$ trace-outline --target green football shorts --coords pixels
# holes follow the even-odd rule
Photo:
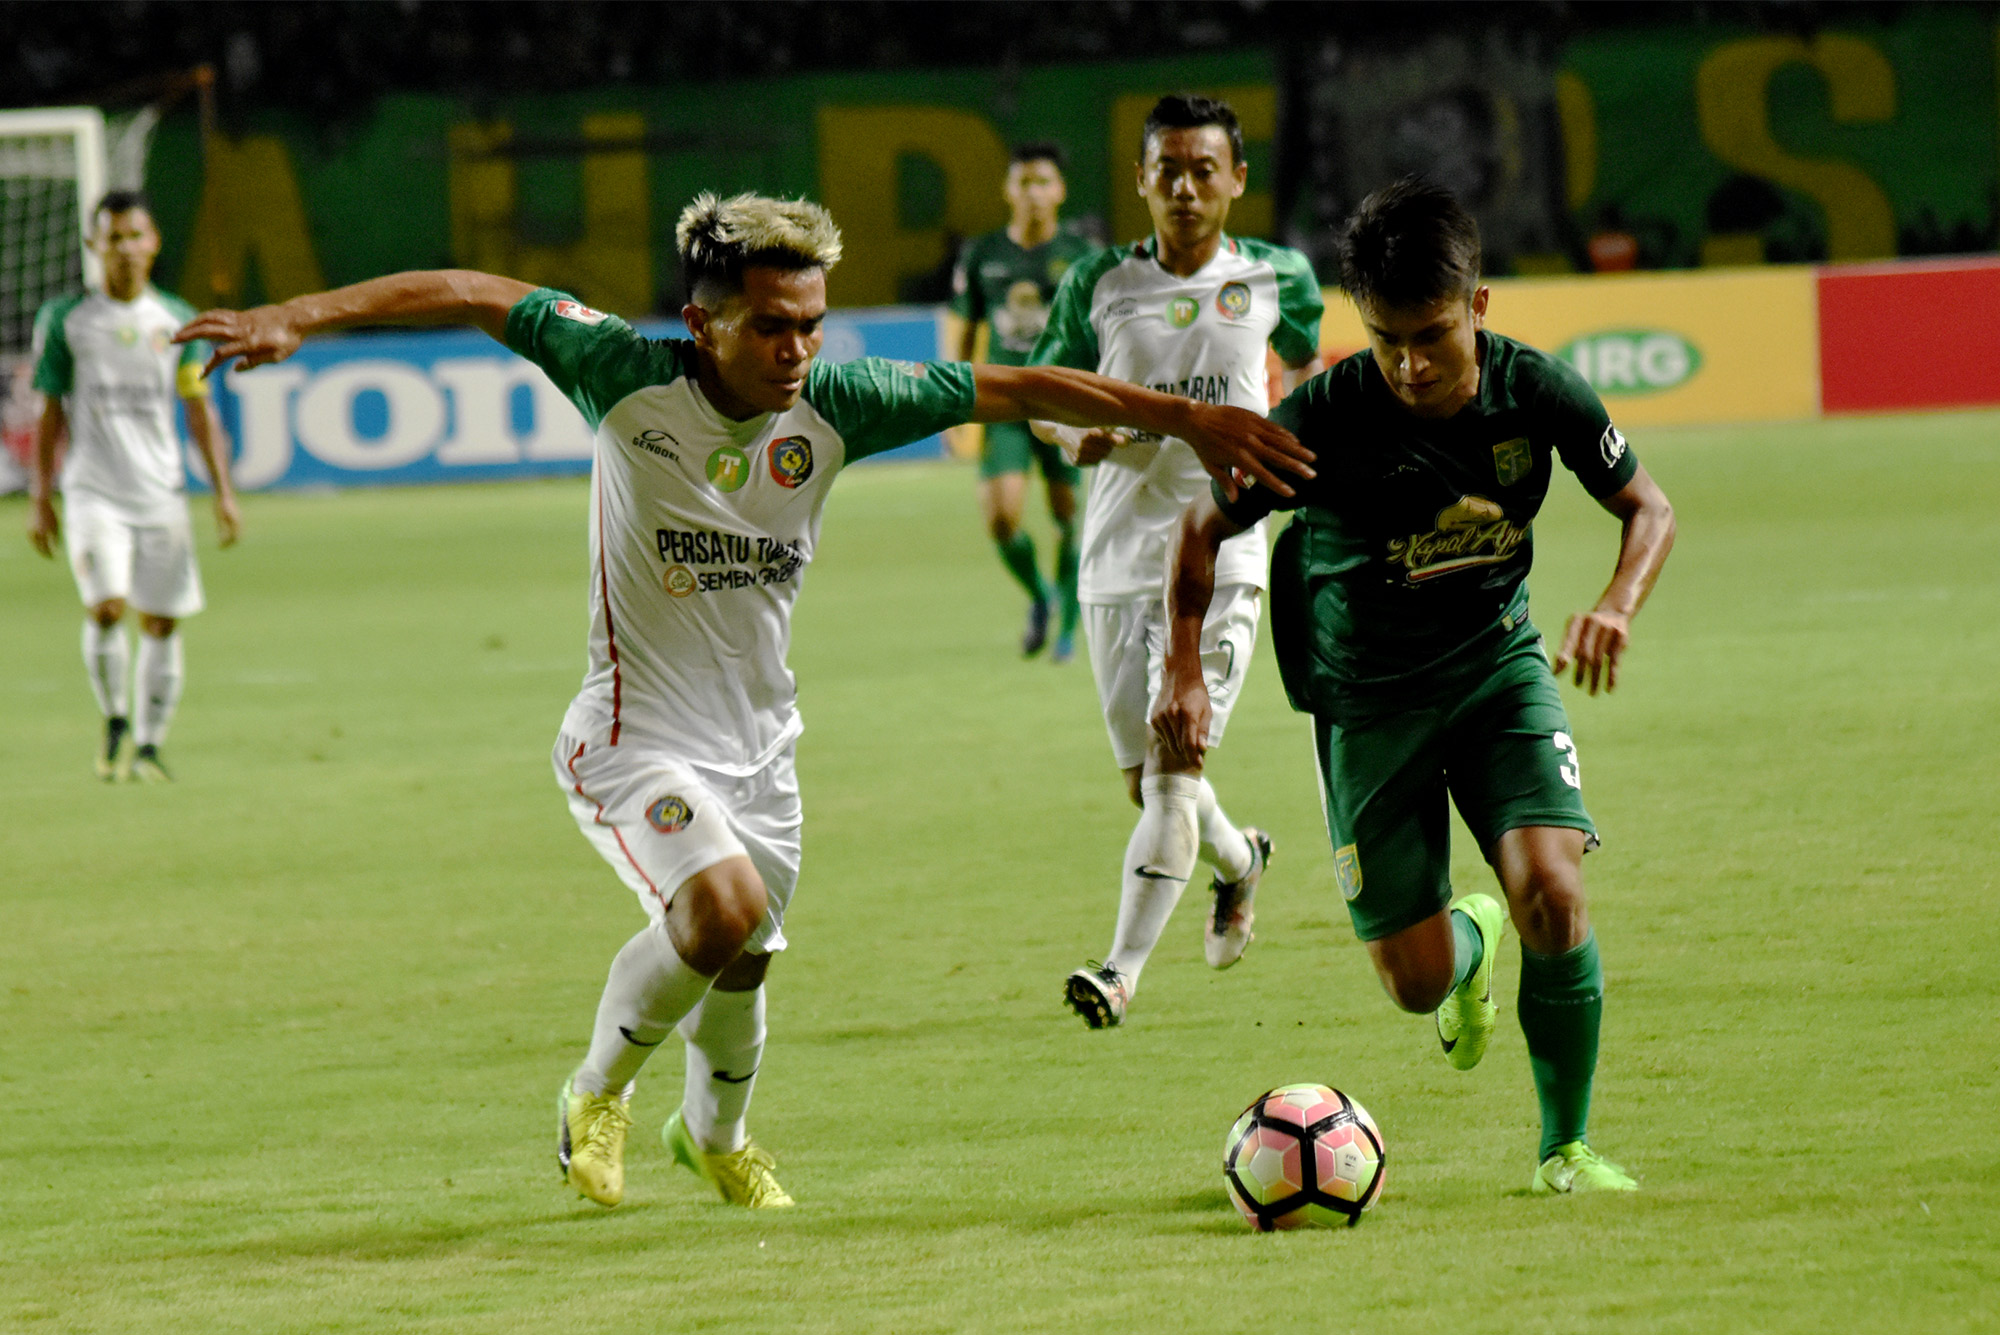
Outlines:
[[[1491,850],[1505,831],[1531,825],[1581,829],[1596,844],[1596,830],[1581,800],[1577,752],[1557,685],[1533,625],[1525,623],[1470,671],[1456,671],[1412,707],[1390,709],[1372,717],[1359,710],[1339,720],[1315,715],[1315,743],[1336,877],[1360,940],[1382,939],[1431,917],[1451,902],[1448,795],[1483,850]]]
[[[1040,441],[1023,422],[994,422],[985,425],[980,465],[981,478],[990,478],[1009,473],[1025,473],[1037,462],[1047,480],[1076,487],[1081,479],[1081,470],[1067,460],[1060,448]]]

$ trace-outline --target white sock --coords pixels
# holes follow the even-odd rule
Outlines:
[[[1132,989],[1194,870],[1198,851],[1197,811],[1202,780],[1190,775],[1160,774],[1141,779],[1142,812],[1126,850],[1121,900],[1113,946],[1105,962],[1124,975]]]
[[[105,718],[126,717],[129,713],[130,644],[121,624],[103,628],[94,619],[86,618],[83,624],[82,651],[92,691]]]
[[[137,685],[134,735],[137,746],[157,745],[163,742],[182,693],[184,670],[182,639],[177,631],[163,638],[140,634],[137,658]]]
[[[700,1003],[712,980],[692,970],[675,952],[663,923],[651,923],[627,942],[613,961],[597,1013],[590,1050],[574,1081],[574,1090],[594,1094],[628,1087],[655,1048],[672,1032],[676,1024]]]
[[[766,1038],[764,989],[761,985],[748,992],[711,989],[697,1008],[682,1021],[678,1029],[686,1041],[686,1075],[682,1113],[685,1127],[696,1144],[708,1153],[727,1153],[740,1149],[747,1140],[745,1120]]]
[[[1200,800],[1197,815],[1202,859],[1215,868],[1224,881],[1235,882],[1248,874],[1253,865],[1254,857],[1249,841],[1222,810],[1212,787],[1205,778],[1201,782]]]

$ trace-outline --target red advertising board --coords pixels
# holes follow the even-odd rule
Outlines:
[[[1818,271],[1822,411],[1831,413],[2000,405],[2000,258],[1830,267]]]

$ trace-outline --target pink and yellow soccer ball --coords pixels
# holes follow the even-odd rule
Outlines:
[[[1314,1227],[1353,1226],[1382,1193],[1386,1157],[1381,1134],[1366,1109],[1345,1094],[1324,1084],[1302,1083],[1275,1088],[1258,1097],[1237,1119],[1226,1139],[1223,1169],[1231,1201],[1252,1227],[1260,1231]]]

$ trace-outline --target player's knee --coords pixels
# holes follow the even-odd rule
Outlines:
[[[745,859],[726,862],[696,875],[680,888],[670,912],[682,930],[673,933],[676,949],[689,966],[701,973],[715,976],[736,960],[766,914],[769,899],[762,881]]]
[[[1523,943],[1539,953],[1560,953],[1581,944],[1588,930],[1587,907],[1580,874],[1576,868],[1560,865],[1534,865],[1513,897],[1512,914]]]
[[[1003,513],[994,513],[988,517],[988,531],[993,540],[997,542],[1009,542],[1018,530],[1018,522],[1015,516]]]
[[[1452,980],[1449,974],[1434,974],[1424,970],[1381,970],[1378,975],[1386,993],[1398,1008],[1411,1014],[1429,1014],[1435,1012],[1450,993]]]
[[[90,615],[99,627],[107,629],[117,624],[125,615],[126,605],[122,599],[112,598],[104,601],[90,608]]]
[[[174,618],[144,615],[140,619],[141,630],[145,635],[156,639],[165,639],[174,633],[177,623]]]

